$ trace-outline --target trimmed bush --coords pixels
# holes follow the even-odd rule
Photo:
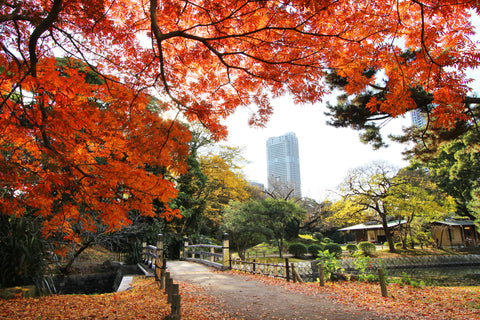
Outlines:
[[[347,252],[348,250],[351,256],[352,255],[353,256],[358,250],[358,248],[356,244],[347,244],[346,248]]]
[[[324,250],[328,250],[328,252],[335,254],[336,259],[337,258],[340,258],[342,254],[343,251],[340,245],[336,243],[329,243],[324,246]]]
[[[307,249],[308,251],[313,257],[317,257],[319,253],[319,251],[322,251],[323,249],[324,248],[320,245],[316,244],[310,244]]]
[[[288,249],[289,253],[293,254],[295,258],[302,258],[307,252],[307,247],[305,244],[301,243],[293,243],[289,245]]]
[[[323,239],[323,234],[320,232],[315,232],[314,234],[314,238],[319,241],[322,241]]]
[[[373,243],[366,241],[362,242],[360,242],[358,246],[360,250],[361,250],[363,254],[368,256],[374,254],[376,251],[376,247]]]
[[[326,237],[324,237],[322,241],[322,242],[327,243],[332,243],[333,242],[330,238]]]

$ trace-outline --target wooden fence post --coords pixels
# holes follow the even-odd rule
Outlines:
[[[387,289],[385,276],[383,268],[379,268],[378,271],[379,280],[381,288],[382,297],[388,297],[388,294]]]
[[[222,269],[224,268],[228,268],[230,265],[230,257],[229,244],[229,240],[228,233],[224,233],[223,237],[222,248],[222,265],[223,265]]]
[[[165,293],[169,295],[171,291],[171,288],[173,284],[173,280],[170,276],[170,272],[166,272],[165,283]],[[169,301],[168,301],[169,303],[171,302]]]
[[[144,242],[142,242],[142,261],[146,263],[147,256],[146,247],[147,249],[147,244],[144,240]]]
[[[158,234],[157,237],[156,251],[155,256],[156,254],[155,265],[155,274],[156,282],[160,280],[161,269],[162,270],[164,263],[164,241],[163,234]]]
[[[289,258],[285,258],[285,263],[286,281],[289,282],[290,280],[289,262]]]
[[[291,267],[293,279],[294,283],[295,282],[303,283],[303,280],[297,270],[294,265],[294,263],[291,263]]]
[[[186,237],[184,237],[184,243],[183,254],[183,258],[185,261],[188,257],[188,249],[189,239]]]
[[[166,293],[167,280],[170,276],[170,273],[168,272],[163,272],[162,275],[161,281],[161,285],[160,287],[165,290]]]
[[[318,263],[320,264],[317,264],[319,272],[319,278],[320,286],[324,286],[325,284],[324,271],[324,267],[322,263]]]
[[[180,306],[181,308],[179,289],[179,285],[177,284],[173,284],[172,286],[171,299],[170,297],[171,303],[171,319],[180,319]]]

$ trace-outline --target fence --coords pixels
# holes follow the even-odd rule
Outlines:
[[[155,280],[159,283],[160,289],[164,289],[167,296],[167,302],[171,304],[171,313],[165,317],[165,319],[172,320],[180,320],[180,308],[181,306],[179,288],[179,284],[173,284],[173,281],[170,277],[169,272],[166,272],[166,261],[164,253],[164,239],[162,234],[158,234],[157,239],[157,245],[155,246],[143,243],[142,258],[143,262],[149,267],[155,270]]]
[[[228,234],[224,234],[223,237],[222,246],[213,245],[205,244],[189,244],[189,241],[186,237],[183,251],[182,255],[184,260],[198,262],[204,264],[223,270],[230,269],[230,260],[229,243]]]
[[[480,266],[480,255],[453,255],[451,256],[428,256],[408,257],[394,258],[372,259],[366,271],[368,273],[377,273],[378,269],[383,269],[393,275],[396,269],[400,271],[407,270],[414,270],[415,274],[422,275],[423,270],[428,270],[432,268],[457,267],[462,266]],[[313,260],[308,262],[296,262],[294,266],[296,270],[304,282],[316,282],[319,278],[318,261]],[[355,259],[341,259],[339,266],[343,273],[356,274],[360,272],[354,263]]]
[[[285,279],[286,281],[303,282],[295,267],[295,263],[289,263],[289,259],[285,257],[284,263],[276,263],[258,262],[254,259],[250,261],[245,261],[238,259],[234,259],[230,260],[230,269],[254,274],[258,274],[266,276]]]

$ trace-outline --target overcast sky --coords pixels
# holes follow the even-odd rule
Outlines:
[[[362,144],[359,139],[358,132],[348,129],[337,129],[326,124],[327,117],[323,114],[326,110],[325,104],[299,106],[294,104],[288,97],[274,101],[274,113],[266,128],[262,129],[253,128],[248,126],[249,110],[243,109],[238,111],[225,122],[229,129],[229,137],[227,144],[245,147],[244,156],[249,162],[244,168],[244,172],[249,180],[266,184],[267,179],[266,141],[270,137],[282,135],[287,132],[294,132],[298,138],[302,189],[302,195],[321,201],[328,197],[328,190],[334,190],[343,181],[349,169],[365,165],[377,160],[383,160],[400,167],[406,166],[407,162],[403,161],[401,152],[405,147],[391,142],[388,149],[374,151],[371,146]],[[400,134],[402,126],[407,126],[411,124],[410,115],[391,122],[382,130]]]

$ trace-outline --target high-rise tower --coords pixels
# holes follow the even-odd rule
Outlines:
[[[412,125],[417,126],[415,127],[421,128],[425,126],[426,124],[426,117],[424,113],[420,112],[420,110],[416,109],[411,111],[411,115]]]
[[[294,132],[289,132],[282,136],[274,137],[269,138],[266,143],[267,151],[267,165],[268,187],[270,191],[274,190],[277,192],[289,192],[293,190],[292,195],[296,197],[301,197],[301,183],[300,170],[299,155],[298,140]]]

